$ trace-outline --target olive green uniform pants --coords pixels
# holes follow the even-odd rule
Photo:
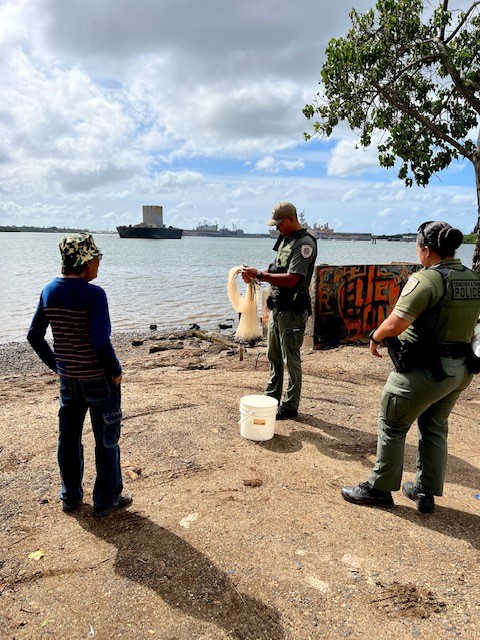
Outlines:
[[[285,409],[297,411],[300,400],[302,381],[302,375],[300,351],[303,342],[306,324],[309,312],[279,311],[275,309],[270,312],[268,323],[267,344],[267,355],[270,365],[270,377],[265,394],[275,398]],[[281,403],[285,365],[288,372],[289,378],[285,394]]]
[[[382,394],[378,423],[377,460],[369,478],[369,483],[377,489],[391,491],[399,490],[401,483],[406,435],[412,423],[417,419],[418,431],[418,444],[414,485],[423,492],[439,496],[443,494],[447,457],[448,418],[460,394],[470,383],[473,376],[467,372],[464,359],[442,358],[442,366],[448,377],[439,382],[432,380],[431,371],[418,368],[406,373],[393,372],[389,375]]]

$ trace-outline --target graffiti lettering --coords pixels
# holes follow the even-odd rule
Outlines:
[[[389,265],[316,266],[315,284],[314,346],[320,348],[342,343],[353,343],[365,339],[371,329],[379,325],[391,311],[408,277],[419,268],[418,265],[402,263]]]

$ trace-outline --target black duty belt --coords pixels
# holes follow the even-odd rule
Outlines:
[[[444,357],[459,358],[466,357],[471,354],[472,348],[470,343],[437,343],[434,348],[435,352],[437,352],[440,357]]]

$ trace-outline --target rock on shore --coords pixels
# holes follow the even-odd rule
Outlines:
[[[116,332],[112,334],[112,343],[115,349],[117,356],[121,362],[128,356],[134,346],[140,346],[144,344],[154,344],[167,339],[179,341],[194,339],[198,336],[203,337],[208,341],[215,340],[233,344],[233,334],[231,330],[231,324],[227,324],[224,330],[203,332],[196,324],[194,329],[186,329],[175,332],[167,331],[134,331]],[[10,342],[0,343],[0,376],[38,375],[50,371],[40,360],[26,340],[19,342]]]

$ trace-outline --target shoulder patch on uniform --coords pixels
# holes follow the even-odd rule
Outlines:
[[[412,276],[410,276],[399,297],[403,297],[407,295],[412,292],[419,283],[419,281],[416,277]]]
[[[301,254],[303,258],[308,258],[312,255],[313,251],[313,248],[309,245],[305,244],[301,246]]]

